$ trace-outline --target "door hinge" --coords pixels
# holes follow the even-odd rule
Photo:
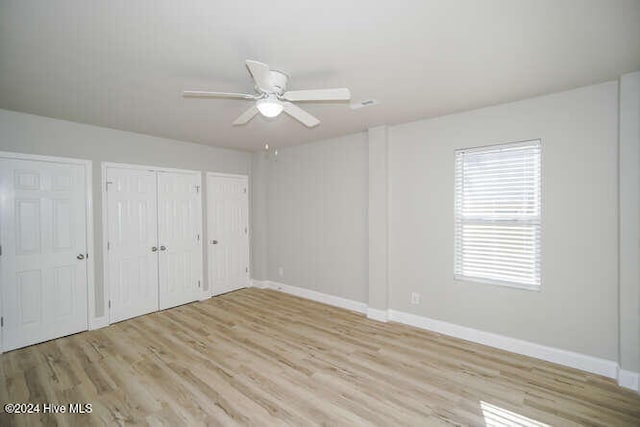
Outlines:
[[[196,189],[196,193],[199,193],[200,189],[200,185],[196,185],[195,188]]]
[[[109,300],[108,303],[108,307],[110,310],[111,306],[111,300]]]
[[[3,317],[0,317],[0,327],[3,327],[4,326],[4,322]]]
[[[247,187],[243,188],[243,193],[245,193],[246,195],[247,191],[247,188],[245,188]]]
[[[200,234],[197,234],[197,240],[199,243],[200,239]]]
[[[202,281],[198,280],[198,288],[201,288],[201,282]]]
[[[246,226],[244,229],[245,234],[249,233],[248,232],[248,230]]]
[[[249,272],[249,268],[247,266],[246,268],[246,272],[248,273]]]
[[[107,250],[110,250],[111,246],[109,241],[107,241]]]
[[[113,183],[112,181],[106,181],[105,184],[105,191],[108,191],[109,187],[110,184],[114,184]]]
[[[2,245],[0,245],[0,256],[2,256]]]
[[[89,255],[90,254],[86,253],[86,259],[89,259]]]

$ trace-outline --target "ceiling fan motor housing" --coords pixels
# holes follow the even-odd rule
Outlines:
[[[272,92],[278,95],[282,95],[286,90],[289,76],[285,73],[280,71],[274,70],[270,70],[270,78],[272,86]]]

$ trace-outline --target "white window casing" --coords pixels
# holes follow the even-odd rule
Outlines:
[[[537,290],[541,284],[541,140],[519,142],[455,151],[455,280],[488,283]]]

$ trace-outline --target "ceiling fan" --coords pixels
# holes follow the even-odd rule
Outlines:
[[[246,66],[254,81],[256,94],[249,94],[203,91],[183,91],[183,97],[229,98],[252,100],[256,103],[234,121],[232,125],[244,125],[254,117],[258,112],[269,118],[277,117],[283,111],[308,127],[313,127],[321,123],[318,119],[293,103],[297,101],[348,101],[351,97],[349,89],[345,88],[302,90],[286,91],[289,76],[284,72],[270,69],[268,65],[257,61],[246,60]]]

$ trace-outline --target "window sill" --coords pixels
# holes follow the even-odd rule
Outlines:
[[[539,292],[541,291],[541,285],[528,285],[510,282],[505,282],[494,280],[461,276],[454,276],[454,282],[457,284],[469,284],[473,285],[480,284],[494,286],[504,287],[513,289],[530,291]]]

